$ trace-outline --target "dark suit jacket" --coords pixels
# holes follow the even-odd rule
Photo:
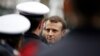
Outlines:
[[[67,34],[63,40],[61,41],[63,42],[61,42],[52,48],[50,49],[45,50],[47,51],[41,52],[42,53],[38,56],[100,56],[100,30],[90,29],[75,29],[73,30],[72,30],[68,33],[70,34]]]
[[[10,49],[8,50],[9,47],[5,46],[7,47],[5,47],[1,45],[0,46],[0,56],[14,56],[14,55],[10,50]],[[11,49],[11,50],[12,50],[13,49]]]

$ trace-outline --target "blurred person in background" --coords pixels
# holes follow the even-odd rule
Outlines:
[[[19,56],[20,55],[18,51],[18,49],[19,49],[21,45],[21,41],[23,41],[21,39],[23,38],[23,34],[29,29],[30,25],[30,21],[26,18],[25,17],[18,14],[6,14],[8,15],[4,15],[0,17],[0,56]],[[23,25],[24,24],[26,25]]]
[[[43,40],[45,41],[49,44],[54,44],[60,41],[63,37],[65,33],[66,28],[66,24],[65,21],[58,16],[51,16],[53,17],[46,18],[44,21],[44,23],[42,33],[43,38],[47,40]]]
[[[92,1],[88,0],[69,0],[70,2],[70,6],[72,7],[68,7],[72,10],[70,11],[71,13],[72,14],[66,13],[66,17],[67,15],[68,17],[69,22],[67,23],[71,24],[72,27],[70,27],[70,31],[63,39],[59,44],[53,47],[53,49],[48,49],[38,56],[100,56],[100,45],[99,47],[100,43],[100,1],[96,0],[90,0]]]

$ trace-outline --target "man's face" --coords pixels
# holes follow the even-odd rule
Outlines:
[[[62,23],[60,22],[55,23],[55,22],[46,21],[43,29],[42,35],[46,38],[47,42],[52,44],[53,43],[54,43],[60,40],[63,34],[62,27]]]

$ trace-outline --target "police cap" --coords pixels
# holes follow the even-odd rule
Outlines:
[[[33,1],[29,1],[31,2],[24,2],[17,5],[16,8],[20,13],[26,15],[30,15],[34,17],[40,17],[48,13],[49,12],[49,8],[45,5],[39,2]]]
[[[27,31],[30,27],[30,21],[25,17],[21,15],[17,14],[7,14],[9,15],[4,15],[0,17],[0,33],[7,34],[21,34]]]

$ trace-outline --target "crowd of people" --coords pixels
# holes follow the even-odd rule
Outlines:
[[[2,12],[0,17],[0,56],[100,56],[100,45],[99,47],[100,41],[100,14],[100,4],[98,0],[70,0],[66,1],[66,3],[70,2],[69,6],[69,8],[67,8],[65,17],[64,16],[62,13],[63,7],[60,7],[60,5],[56,8],[56,7],[52,6],[50,7],[40,2],[40,0],[34,1],[29,1],[27,0],[26,2],[23,0],[25,2],[21,2],[15,5],[14,4],[15,8],[11,13],[4,14],[3,16]],[[62,6],[62,2],[64,2],[64,0],[60,3]],[[67,18],[67,22],[65,19],[66,16]],[[58,10],[56,12],[55,8]],[[18,13],[15,13],[15,9],[16,11]],[[60,14],[56,14],[59,12],[60,12]],[[54,5],[54,4],[50,3],[53,5]],[[55,4],[55,5],[57,6],[57,4]],[[8,6],[7,8],[9,9]],[[60,1],[62,0],[58,0]],[[50,8],[52,7],[52,9]],[[61,11],[58,11],[59,10]]]

